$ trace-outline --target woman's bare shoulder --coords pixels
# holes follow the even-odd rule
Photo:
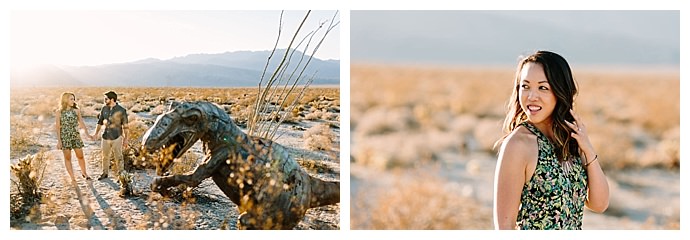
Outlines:
[[[531,149],[537,144],[537,137],[525,127],[519,126],[505,138],[501,147],[501,153],[510,155],[512,156],[516,155],[529,154]]]

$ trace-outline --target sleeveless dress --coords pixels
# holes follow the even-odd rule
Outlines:
[[[534,173],[529,182],[524,185],[521,197],[521,204],[516,222],[518,229],[581,229],[584,206],[587,195],[587,175],[580,157],[574,157],[571,170],[566,173],[556,157],[555,148],[546,136],[530,123],[524,122],[519,125],[524,126],[531,132],[537,136],[538,148],[538,161]]]
[[[60,129],[62,146],[64,151],[65,150],[83,148],[84,145],[81,139],[80,134],[77,129],[78,125],[78,118],[76,110],[72,108],[67,110],[61,111],[60,115],[60,119],[61,127]]]

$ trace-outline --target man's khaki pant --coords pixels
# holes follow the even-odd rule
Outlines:
[[[102,160],[103,174],[109,174],[110,163],[113,158],[116,164],[113,172],[118,176],[124,169],[123,153],[122,152],[123,140],[122,136],[121,136],[114,140],[110,140],[102,139],[102,146],[101,144],[102,152]]]

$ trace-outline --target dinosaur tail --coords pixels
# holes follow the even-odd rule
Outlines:
[[[312,181],[312,189],[310,203],[310,208],[328,205],[334,204],[340,202],[340,182],[336,181],[326,181],[316,178],[310,176]]]

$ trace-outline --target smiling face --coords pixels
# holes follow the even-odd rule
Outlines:
[[[556,106],[557,100],[549,83],[542,64],[533,62],[526,62],[520,73],[519,90],[519,100],[520,106],[525,113],[528,120],[543,131],[550,128],[552,121],[552,115]]]
[[[66,92],[62,94],[61,98],[60,109],[67,109],[71,107],[76,107],[75,104],[76,99],[74,94]]]
[[[74,106],[75,100],[75,96],[71,94],[70,94],[68,98],[67,99],[68,106]]]

